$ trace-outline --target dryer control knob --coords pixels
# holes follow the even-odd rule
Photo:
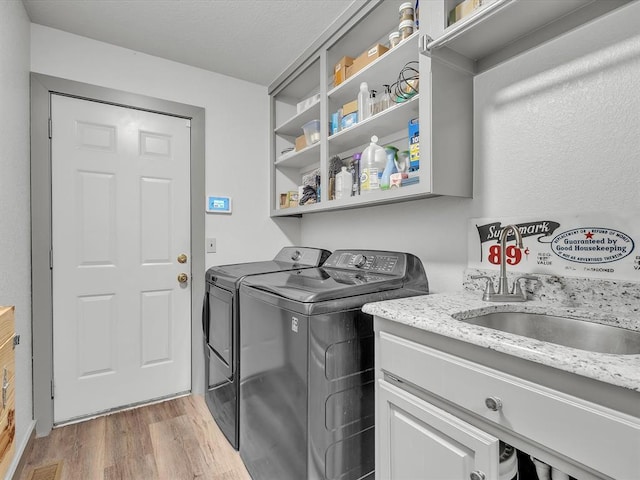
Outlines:
[[[367,260],[365,256],[360,254],[358,254],[354,259],[354,266],[358,268],[361,268],[365,265]]]

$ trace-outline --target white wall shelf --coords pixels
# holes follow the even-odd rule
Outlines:
[[[275,129],[275,134],[280,135],[284,135],[294,137],[299,137],[302,133],[302,125],[314,119],[319,119],[320,115],[320,100],[307,109],[294,116]]]
[[[347,129],[338,132],[328,138],[329,144],[329,156],[336,155],[347,150],[355,145],[359,145],[368,144],[372,135],[377,135],[380,137],[386,132],[393,132],[402,129],[406,129],[409,120],[418,117],[419,111],[419,95],[417,95],[402,103],[397,104]]]
[[[450,50],[471,61],[473,65],[473,73],[479,73],[502,61],[531,48],[632,1],[628,0],[494,0],[467,17],[447,27],[446,19],[450,8],[454,7],[457,0],[445,0],[441,2],[429,2],[428,7],[430,9],[428,39],[424,40],[424,47],[427,52],[448,56],[446,52],[438,51],[442,49]]]
[[[294,152],[285,156],[281,156],[275,163],[276,167],[281,168],[300,168],[310,166],[320,161],[320,143],[316,143],[297,152]]]

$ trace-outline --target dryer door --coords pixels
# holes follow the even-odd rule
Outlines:
[[[209,285],[207,294],[208,308],[208,323],[206,331],[208,349],[210,353],[210,364],[209,387],[232,379],[234,372],[235,356],[233,340],[234,330],[233,320],[234,310],[234,295],[230,292],[213,285]]]

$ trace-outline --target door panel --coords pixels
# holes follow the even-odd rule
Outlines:
[[[482,472],[488,480],[498,478],[499,440],[450,414],[409,393],[402,390],[383,380],[379,380],[376,400],[379,404],[376,428],[379,446],[379,466],[376,477],[383,479],[442,480],[453,480],[468,479],[473,471]]]
[[[190,390],[191,377],[190,282],[178,283],[178,273],[190,273],[190,264],[177,263],[178,255],[184,253],[190,258],[189,170],[190,160],[190,132],[188,120],[53,94],[51,98],[52,112],[52,212],[54,359],[54,423],[61,422]]]

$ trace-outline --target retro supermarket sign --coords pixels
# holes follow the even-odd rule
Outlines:
[[[523,247],[518,249],[513,233],[509,232],[506,248],[504,253],[508,270],[530,273],[541,273],[585,277],[640,281],[640,254],[636,245],[640,237],[640,211],[629,214],[598,213],[575,215],[557,215],[532,218],[472,219],[469,230],[469,267],[483,269],[498,269],[501,261],[500,236],[505,225],[515,225],[523,237]]]

